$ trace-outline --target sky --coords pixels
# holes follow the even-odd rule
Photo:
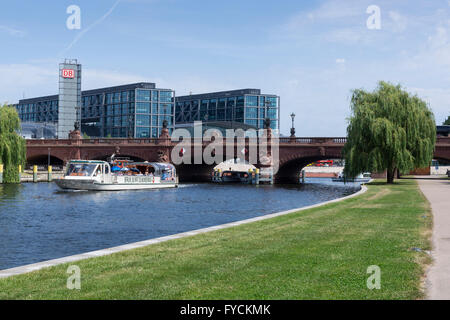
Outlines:
[[[296,136],[345,136],[350,109],[350,100],[353,89],[374,90],[378,81],[383,80],[402,85],[405,89],[426,101],[434,112],[437,124],[441,124],[450,114],[450,1],[444,0],[304,0],[189,0],[59,0],[50,1],[0,0],[0,102],[17,103],[19,99],[58,93],[58,65],[65,58],[75,58],[83,65],[82,90],[143,81],[155,82],[157,87],[174,89],[178,95],[245,88],[259,88],[264,93],[280,95],[281,101],[281,133],[288,136],[291,124],[290,113],[295,112]],[[80,7],[80,29],[69,29],[66,23],[71,14],[66,11],[71,4]],[[374,11],[367,9],[371,6],[379,8],[379,20],[374,20]],[[379,22],[379,28],[373,28],[374,21]]]

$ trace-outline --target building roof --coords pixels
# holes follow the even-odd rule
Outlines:
[[[139,83],[134,83],[116,86],[105,87],[96,89],[84,90],[80,93],[83,95],[91,95],[103,93],[107,93],[120,91],[124,91],[136,89],[151,89],[172,90],[170,89],[166,89],[156,88],[156,83],[146,82],[137,82]],[[19,100],[19,104],[29,104],[43,101],[47,101],[58,100],[59,96],[57,95],[48,95],[50,96],[45,96],[23,99]]]
[[[261,90],[259,89],[254,89],[248,88],[246,89],[241,89],[225,91],[214,92],[208,93],[198,94],[194,94],[182,96],[178,96],[176,97],[177,101],[184,101],[196,99],[207,99],[225,97],[229,97],[240,96],[248,94],[253,95],[261,95]],[[268,94],[264,94],[264,95],[276,97],[276,95]]]
[[[437,129],[437,135],[443,135],[447,136],[450,135],[450,125],[441,125],[436,127]]]

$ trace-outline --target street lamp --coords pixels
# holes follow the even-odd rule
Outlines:
[[[295,132],[294,123],[295,115],[296,117],[295,113],[291,113],[292,125],[290,132],[291,132],[291,137],[295,137]]]

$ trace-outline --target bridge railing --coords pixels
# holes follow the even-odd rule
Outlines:
[[[130,138],[99,138],[97,139],[81,139],[77,140],[65,139],[30,139],[26,140],[27,145],[33,146],[34,145],[68,145],[79,144],[84,145],[107,144],[115,145],[130,144],[157,144],[164,140],[156,138]]]
[[[152,138],[98,138],[94,139],[81,139],[77,140],[65,139],[31,139],[27,140],[27,145],[33,146],[44,145],[95,145],[99,144],[116,145],[139,144],[151,144],[156,145],[166,141],[168,139]],[[345,137],[297,137],[293,138],[289,137],[279,137],[279,143],[302,144],[322,144],[326,143],[333,144],[343,144],[347,141]],[[192,138],[188,141],[195,144],[199,143],[202,144],[209,144],[211,141],[207,139],[203,140],[202,138]],[[254,138],[246,138],[246,143],[255,141]],[[182,141],[182,138],[178,141],[172,140],[172,143],[177,143]],[[234,138],[234,142],[238,142],[239,138]],[[226,143],[227,139],[223,138],[222,142]]]
[[[345,144],[347,139],[348,138],[342,137],[293,137],[295,138],[289,137],[281,137],[283,138],[279,138],[279,142],[281,143],[285,143],[306,144],[319,144],[323,143],[338,144]]]

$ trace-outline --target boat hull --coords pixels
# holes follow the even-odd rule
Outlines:
[[[134,184],[122,183],[99,183],[95,181],[89,180],[81,180],[61,179],[57,179],[53,181],[62,189],[67,190],[77,190],[100,191],[111,191],[134,190],[152,189],[169,188],[173,188],[178,186],[176,182],[170,181],[172,182],[146,183],[138,183]]]

